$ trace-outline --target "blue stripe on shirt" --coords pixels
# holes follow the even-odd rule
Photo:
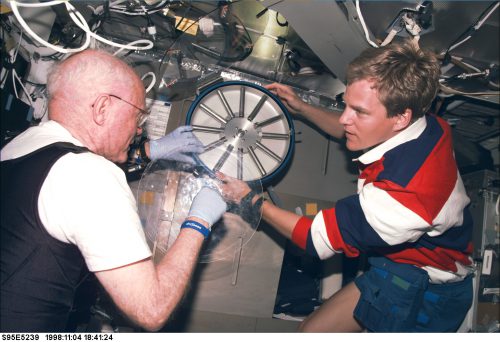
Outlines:
[[[442,128],[439,124],[436,118],[427,116],[427,127],[418,138],[402,144],[387,152],[384,156],[384,170],[378,175],[378,179],[385,179],[404,187],[410,182],[435,147],[438,140],[442,137],[444,132]]]
[[[389,246],[374,230],[367,221],[361,207],[358,195],[353,195],[340,200],[335,204],[337,223],[344,242],[362,251],[366,251],[367,250],[366,246],[375,247],[385,247]]]
[[[432,250],[437,246],[439,247],[452,249],[460,251],[465,251],[467,248],[469,243],[472,239],[473,222],[471,213],[470,213],[469,206],[464,209],[463,224],[460,226],[456,226],[449,229],[439,236],[431,237],[425,234],[415,243],[415,248],[424,247]]]
[[[319,258],[319,256],[314,246],[312,239],[311,230],[309,230],[306,243],[306,252],[310,255],[314,257]]]

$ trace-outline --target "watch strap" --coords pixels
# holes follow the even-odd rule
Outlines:
[[[142,160],[146,163],[152,162],[151,161],[151,160],[147,155],[145,148],[145,145],[146,141],[145,141],[140,144],[140,150],[139,148],[140,153],[140,156]]]

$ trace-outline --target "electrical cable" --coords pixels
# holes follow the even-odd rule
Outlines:
[[[498,217],[500,214],[500,193],[497,197],[497,199],[495,207],[495,212]]]
[[[12,54],[9,58],[9,63],[12,67],[11,71],[13,86],[14,94],[16,98],[24,102],[20,97],[17,91],[16,80],[19,85],[23,91],[28,102],[30,107],[36,112],[37,108],[34,102],[37,98],[43,98],[43,103],[40,111],[44,113],[40,119],[43,119],[47,113],[47,105],[46,96],[40,96],[41,92],[45,89],[45,85],[27,81],[25,82],[34,86],[35,90],[30,93],[25,86],[18,74],[14,66],[17,59],[18,54],[21,47],[21,43],[23,40],[23,31],[21,30],[17,45]],[[8,72],[7,72],[5,77],[8,77]]]
[[[440,89],[447,94],[461,95],[470,96],[491,96],[495,95],[498,96],[500,95],[500,91],[482,92],[465,92],[443,85],[440,81]]]
[[[21,48],[20,52],[25,52],[26,55],[22,56],[27,60],[29,60],[31,55],[37,54],[43,59],[47,60],[48,59],[54,59],[58,60],[62,53],[58,52],[54,52],[54,50],[48,47],[42,46],[39,47],[34,45],[30,42],[25,39],[25,36],[21,37],[20,33],[24,30],[16,24],[11,26],[13,27],[10,32],[10,36],[16,41],[21,41]],[[12,24],[15,19],[13,16],[9,16],[8,18],[11,24]]]
[[[33,31],[31,29],[24,20],[19,13],[18,6],[23,7],[44,7],[56,5],[64,3],[69,12],[71,17],[76,24],[80,20],[84,23],[79,23],[83,26],[87,25],[83,16],[67,1],[58,0],[42,3],[22,3],[12,0],[10,0],[10,6],[12,11],[16,17],[18,21],[24,29],[33,38],[41,44],[47,47],[51,48],[56,51],[64,53],[69,53],[82,51],[86,49],[90,44],[90,36],[87,35],[85,43],[80,47],[76,49],[65,49],[55,45],[49,43],[40,37]],[[76,14],[71,13],[75,11]]]
[[[15,95],[18,100],[19,98],[19,96],[17,92],[16,82],[16,78],[19,79],[17,76],[17,73],[14,67],[12,67],[11,71],[12,79],[12,84]],[[12,66],[13,66],[15,62],[17,58],[17,55],[21,40],[20,39],[13,54],[10,58],[9,61]],[[21,39],[23,34],[21,30]]]
[[[419,48],[420,33],[422,30],[421,24],[412,16],[409,16],[408,13],[415,13],[420,14],[420,10],[423,4],[419,4],[415,9],[409,8],[405,8],[401,9],[395,19],[392,23],[392,27],[390,31],[382,43],[379,45],[370,39],[370,35],[362,14],[359,0],[356,0],[355,5],[359,20],[364,32],[366,41],[372,46],[377,48],[388,45],[394,38],[402,29],[401,26],[399,30],[395,28],[396,24],[403,20],[405,28],[409,34],[413,37],[411,41],[412,44]],[[430,8],[432,9],[432,5]]]
[[[156,36],[157,32],[156,27],[150,16],[145,8],[144,7],[147,24],[147,30],[148,34],[152,37],[153,40],[156,40]]]
[[[112,12],[119,13],[132,16],[141,15],[145,15],[147,10],[147,13],[152,14],[162,10],[162,9],[168,5],[167,0],[163,0],[163,1],[154,7],[146,10],[146,8],[144,5],[140,5],[143,10],[142,12],[136,11],[138,12],[130,12],[126,6],[117,6],[116,2],[112,4],[109,4],[110,10]],[[120,3],[125,1],[116,1]]]
[[[154,45],[153,41],[143,39],[134,41],[129,43],[125,45],[116,43],[100,36],[91,31],[86,22],[85,21],[85,25],[80,25],[80,23],[74,20],[76,24],[90,36],[97,40],[109,45],[120,48],[115,54],[115,55],[120,52],[124,49],[135,50],[146,50],[151,49]],[[138,46],[134,44],[143,44],[147,44],[143,46]],[[72,14],[70,11],[70,17]]]
[[[419,45],[420,35],[418,34],[416,35],[412,38],[411,43],[418,49],[420,49]]]
[[[451,56],[450,62],[468,73],[475,74],[486,74],[486,71],[483,71],[476,67],[470,64],[463,61],[461,57]],[[475,96],[486,95],[496,95],[499,93],[494,91],[490,92],[479,92],[469,93],[460,91],[445,85],[441,85],[442,90],[449,94],[455,94]],[[457,78],[453,76],[441,76],[442,80],[439,81],[444,81],[448,79]],[[499,85],[489,80],[489,84],[494,87],[498,88]],[[445,57],[440,56],[441,59]]]
[[[12,66],[11,72],[12,78],[12,84],[14,92],[15,95],[17,99],[20,99],[18,92],[17,93],[16,81],[21,87],[26,96],[27,99],[30,104],[31,107],[33,107],[33,102],[30,96],[30,94],[25,87],[22,81],[19,77],[14,67],[14,63],[16,62],[22,38],[23,32],[21,31],[20,35],[21,37],[12,55],[9,59],[9,61]]]
[[[457,66],[465,70],[465,71],[476,72],[480,72],[481,70],[474,66],[463,61],[462,58],[454,56],[451,56],[451,62]]]
[[[137,25],[132,23],[131,21],[124,18],[120,15],[113,14],[112,16],[107,16],[104,20],[103,16],[110,13],[106,11],[101,11],[96,16],[100,17],[98,22],[99,26],[96,24],[92,31],[96,31],[100,26],[100,30],[99,32],[105,36],[112,36],[113,32],[110,33],[106,32],[105,27],[101,26],[104,22],[110,25],[113,23],[117,23],[127,25],[127,26],[137,28],[138,32],[145,26],[141,25]],[[155,41],[161,38],[169,37],[167,36],[161,36],[156,34],[156,28],[149,15],[146,15],[146,19],[148,23],[148,27],[147,28],[148,34],[152,35]],[[133,44],[139,42],[137,41],[127,44],[128,45]],[[120,50],[115,53],[117,54],[124,50],[120,49]],[[148,42],[147,40],[141,41],[147,44]],[[133,51],[131,48],[129,51]]]
[[[376,47],[378,48],[379,46],[374,42],[370,39],[368,29],[363,18],[360,7],[359,0],[356,0],[356,9],[360,23],[361,23],[363,30],[365,34],[365,37],[367,41],[371,46]]]
[[[111,16],[105,19],[108,24],[113,23],[117,23],[126,25],[134,28],[139,29],[144,26],[140,25],[138,25],[117,16]]]
[[[413,38],[412,38],[411,42],[415,47],[419,48],[419,44],[418,44],[420,37],[420,33],[422,30],[422,28],[413,17],[408,15],[408,12],[405,12],[402,17],[402,19],[405,25],[407,32],[411,34]]]
[[[94,33],[90,28],[81,13],[72,6],[69,1],[58,0],[42,3],[22,3],[12,0],[11,3],[11,8],[17,19],[26,31],[36,40],[42,44],[59,52],[66,53],[84,51],[90,44],[90,37],[109,45],[120,48],[119,52],[124,49],[135,50],[146,50],[151,49],[154,45],[152,41],[146,40],[138,40],[125,45],[116,43],[106,39]],[[19,13],[17,6],[26,7],[43,7],[56,5],[64,3],[68,12],[70,17],[77,26],[85,32],[86,36],[86,41],[80,48],[74,49],[64,49],[49,43],[44,40],[31,30]],[[143,46],[139,46],[135,44],[147,44]]]
[[[126,2],[129,0],[115,0],[117,1],[110,2],[109,5],[111,7],[116,6],[124,2]]]
[[[388,34],[384,40],[381,44],[380,46],[384,46],[388,45],[392,41],[399,31],[394,29],[391,29],[391,30]]]
[[[156,76],[154,72],[146,72],[141,78],[141,80],[144,80],[146,77],[151,76],[152,78],[152,80],[150,84],[146,89],[145,92],[147,93],[153,88],[156,83]]]
[[[113,44],[109,44],[118,47],[119,45],[120,49],[116,51],[113,55],[117,55],[118,54],[122,51],[126,49],[129,50],[146,50],[152,48],[154,44],[149,40],[144,39],[140,39],[129,43],[125,45],[119,44],[113,42]],[[146,46],[140,47],[134,44],[143,44],[141,43],[147,44]],[[105,40],[102,42],[104,42],[108,41],[103,38],[101,38]]]
[[[498,1],[491,3],[486,10],[484,10],[474,24],[472,25],[465,31],[456,38],[445,51],[440,54],[445,55],[459,46],[471,38],[474,33],[482,26],[493,12],[497,9],[500,4]],[[465,34],[469,35],[461,40],[460,40]]]

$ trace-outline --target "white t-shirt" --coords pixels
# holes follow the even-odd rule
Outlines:
[[[44,182],[38,199],[39,213],[42,222],[50,235],[60,241],[77,245],[84,257],[88,268],[92,272],[106,270],[130,264],[150,257],[151,252],[147,244],[138,213],[135,199],[127,183],[123,171],[113,163],[101,156],[89,152],[79,154],[69,153],[60,158],[53,166]],[[69,142],[79,146],[83,146],[63,126],[53,121],[48,121],[27,130],[15,138],[1,150],[1,161],[19,157],[55,142]]]

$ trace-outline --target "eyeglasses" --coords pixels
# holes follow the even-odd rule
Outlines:
[[[123,102],[124,102],[133,107],[139,111],[139,114],[137,118],[137,127],[141,127],[146,121],[150,114],[150,111],[149,111],[142,109],[128,101],[127,101],[116,95],[110,94],[104,94],[113,97]],[[94,107],[94,104],[91,106]]]
[[[145,110],[125,100],[118,96],[112,94],[108,94],[108,95],[124,102],[135,108],[139,111],[139,114],[137,118],[137,127],[141,127],[146,121],[150,114],[150,111]]]

